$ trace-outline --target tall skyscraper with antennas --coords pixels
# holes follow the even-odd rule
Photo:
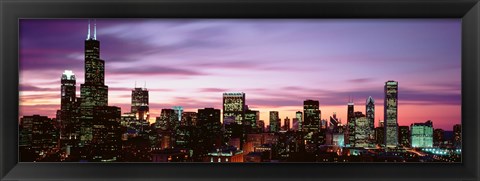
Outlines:
[[[84,65],[85,77],[85,82],[80,87],[80,96],[81,100],[79,117],[80,129],[80,138],[82,145],[88,145],[93,141],[98,140],[95,135],[103,135],[99,132],[106,131],[102,129],[94,129],[94,127],[102,127],[103,121],[105,118],[103,112],[117,112],[115,107],[109,108],[108,105],[108,86],[105,85],[105,61],[100,58],[100,43],[97,39],[96,34],[96,21],[94,24],[93,37],[90,35],[91,23],[89,20],[87,37],[85,41],[84,55],[85,61]],[[120,116],[121,115],[114,115],[120,117]],[[97,112],[100,114],[95,114]]]
[[[105,61],[100,58],[100,43],[97,39],[96,34],[96,23],[94,23],[93,38],[90,33],[91,26],[89,20],[88,28],[88,32],[87,37],[85,41],[85,47],[84,51],[85,58],[85,62],[84,66],[85,70],[85,80],[84,84],[81,84],[82,114],[87,116],[91,115],[93,108],[97,106],[108,106],[108,86],[105,85]]]
[[[139,120],[144,120],[148,121],[149,119],[149,91],[145,88],[147,87],[140,88],[136,87],[132,90],[131,101],[131,113],[135,114],[136,118]]]

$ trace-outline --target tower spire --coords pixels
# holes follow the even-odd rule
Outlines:
[[[92,39],[96,40],[96,19],[94,19],[94,38]]]
[[[90,39],[90,28],[91,30],[90,25],[90,18],[88,21],[88,32],[86,40]]]

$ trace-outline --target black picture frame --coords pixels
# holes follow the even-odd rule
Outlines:
[[[479,134],[480,126],[479,121],[480,19],[480,5],[478,0],[242,0],[168,0],[158,1],[144,0],[140,1],[130,0],[121,1],[91,0],[80,1],[76,0],[37,0],[0,0],[0,56],[0,176],[1,180],[358,180],[456,180],[471,181],[479,179]],[[135,163],[18,163],[18,147],[17,140],[18,122],[18,31],[18,22],[19,18],[462,18],[462,112],[463,162],[450,164],[422,163],[395,164],[389,163],[300,163],[276,164],[265,163],[255,164],[232,164],[172,163],[165,164]]]

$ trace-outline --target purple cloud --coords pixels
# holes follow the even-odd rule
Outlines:
[[[206,73],[204,73],[197,71],[179,68],[166,67],[158,66],[139,66],[137,67],[112,69],[110,72],[113,74],[128,75],[128,74],[135,75],[165,75],[184,76],[193,76],[206,75]]]

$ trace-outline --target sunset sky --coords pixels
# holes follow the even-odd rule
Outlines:
[[[353,98],[356,111],[365,112],[365,102],[368,96],[375,98],[375,126],[383,117],[384,83],[389,80],[399,81],[399,125],[405,125],[432,120],[435,128],[452,130],[453,125],[461,122],[461,19],[392,19],[350,20],[346,19],[314,20],[286,19],[282,20],[226,19],[97,19],[97,38],[100,42],[101,57],[106,63],[106,83],[109,87],[109,105],[122,107],[122,113],[129,112],[131,92],[137,81],[137,87],[146,85],[150,92],[150,111],[152,123],[162,109],[182,105],[186,111],[195,111],[200,108],[211,107],[222,109],[222,92],[246,92],[246,102],[250,108],[261,112],[261,120],[269,121],[268,111],[279,111],[282,122],[285,117],[293,118],[296,111],[302,111],[304,99],[319,100],[323,119],[328,119],[335,111],[342,122],[346,122],[347,104],[349,96]],[[55,117],[56,110],[60,108],[60,79],[64,70],[73,70],[77,79],[77,95],[80,96],[80,84],[84,83],[84,42],[87,36],[88,19],[62,20],[49,20],[33,19],[20,21],[20,116],[37,114]]]

